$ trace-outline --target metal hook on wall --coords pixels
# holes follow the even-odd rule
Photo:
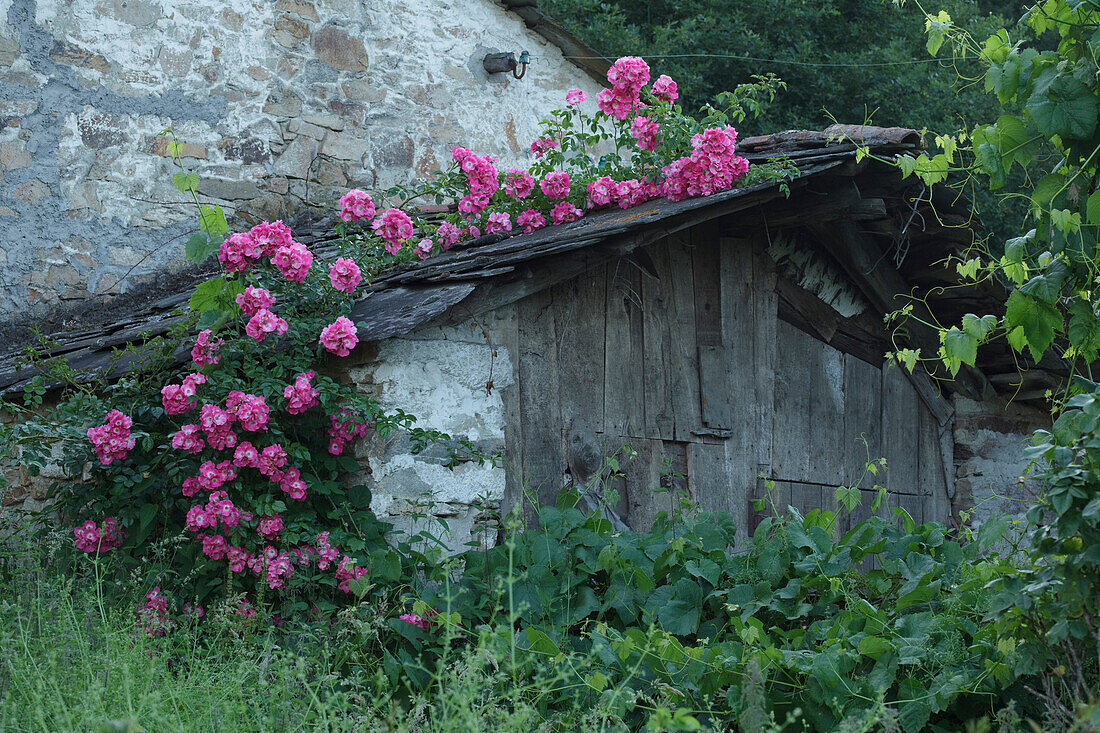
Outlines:
[[[530,62],[530,56],[528,51],[522,51],[518,60],[512,52],[487,54],[483,60],[483,66],[488,74],[510,72],[517,79],[522,79]]]

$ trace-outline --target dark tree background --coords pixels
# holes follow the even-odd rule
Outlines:
[[[989,119],[997,107],[994,99],[985,93],[981,80],[969,86],[956,83],[956,72],[947,63],[931,59],[925,48],[924,15],[913,1],[900,6],[881,0],[540,0],[540,6],[605,56],[640,55],[648,59],[655,75],[666,72],[679,83],[685,111],[694,112],[718,93],[750,80],[753,74],[773,72],[789,84],[764,117],[751,124],[750,134],[795,128],[820,129],[830,124],[830,115],[840,122],[896,125],[945,132],[968,126],[975,119]],[[1021,2],[945,0],[927,10],[947,10],[958,25],[969,27],[981,40],[1002,24],[1013,25],[1025,8]],[[970,77],[981,73],[978,63],[962,62],[958,69]],[[715,58],[723,54],[775,60],[771,62]],[[711,58],[661,58],[685,54],[703,54]],[[833,64],[837,66],[809,66],[803,64]]]
[[[989,123],[1003,112],[995,97],[985,91],[982,66],[972,59],[932,59],[925,46],[925,16],[916,2],[880,0],[539,0],[539,6],[610,60],[626,54],[645,57],[654,75],[667,74],[678,82],[684,111],[694,113],[718,93],[750,80],[754,74],[774,73],[788,84],[761,118],[738,125],[742,136],[792,129],[822,129],[834,121],[908,127],[942,134],[972,128],[976,122]],[[1004,0],[939,0],[924,7],[933,15],[942,9],[981,41],[999,27],[1013,28],[1029,4]],[[996,251],[1007,237],[1015,236],[1026,209],[1022,203],[1000,200],[985,189],[963,191],[974,198],[982,220],[977,229],[994,235],[988,243]],[[719,58],[730,54],[758,60]]]

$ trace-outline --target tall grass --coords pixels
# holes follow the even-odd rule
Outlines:
[[[596,710],[580,710],[554,700],[567,683],[566,676],[552,670],[518,675],[510,663],[509,629],[483,629],[480,641],[455,646],[438,669],[432,670],[433,684],[415,697],[394,698],[395,683],[367,656],[385,609],[348,609],[330,627],[290,630],[273,628],[267,619],[245,626],[228,605],[210,609],[201,624],[179,627],[162,637],[149,636],[136,624],[141,591],[108,584],[96,564],[69,566],[55,558],[47,535],[0,533],[0,730],[6,733],[133,732],[355,731],[456,733],[460,732],[617,731],[626,729],[615,716]]]

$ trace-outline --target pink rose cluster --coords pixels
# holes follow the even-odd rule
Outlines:
[[[87,436],[102,464],[106,465],[115,460],[124,459],[130,450],[134,448],[136,440],[131,434],[130,429],[133,423],[132,418],[113,408],[107,415],[105,424],[88,429]]]
[[[182,494],[187,497],[192,497],[201,490],[212,491],[218,490],[226,483],[234,480],[238,474],[230,460],[225,460],[216,464],[212,461],[206,461],[200,466],[198,474],[185,479],[182,485]]]
[[[360,189],[351,189],[338,200],[341,207],[339,218],[345,222],[373,219],[376,213],[375,205],[370,195]]]
[[[329,352],[342,357],[347,356],[358,342],[357,329],[353,322],[345,316],[339,316],[333,323],[322,329],[319,340],[320,344]]]
[[[212,333],[212,329],[207,329],[200,332],[191,351],[191,357],[195,364],[201,368],[207,366],[212,366],[218,364],[220,360],[219,350],[224,343],[224,339],[211,340]]]
[[[516,224],[522,228],[525,233],[530,233],[546,226],[546,222],[545,218],[541,213],[534,209],[529,208],[517,216],[516,220]]]
[[[430,622],[429,620],[414,613],[406,613],[399,616],[399,620],[403,621],[424,630],[428,629]]]
[[[372,227],[375,233],[384,240],[386,251],[395,256],[401,249],[404,241],[412,237],[414,232],[412,220],[403,210],[392,208],[386,211],[377,219],[373,222]]]
[[[631,136],[634,137],[639,148],[646,151],[653,151],[657,149],[659,142],[657,138],[659,128],[657,123],[644,116],[638,116],[631,122],[630,131]]]
[[[351,593],[350,585],[350,581],[361,577],[365,575],[370,571],[367,568],[356,566],[351,557],[345,556],[338,565],[335,574],[338,581],[338,588],[345,593]]]
[[[616,119],[626,120],[632,112],[645,106],[640,102],[640,91],[650,80],[650,70],[645,61],[639,57],[627,56],[619,59],[612,65],[607,74],[607,79],[612,85],[612,89],[604,89],[597,95],[598,105],[600,110]]]
[[[244,291],[236,295],[235,301],[241,309],[243,313],[249,316],[254,316],[262,310],[269,309],[275,304],[276,300],[275,296],[266,289],[259,288],[252,286],[247,286]]]
[[[530,147],[536,159],[540,158],[545,153],[559,146],[557,142],[551,138],[541,138],[534,141]]]
[[[461,236],[461,232],[455,224],[445,221],[439,225],[435,235],[444,250],[448,250],[452,246],[458,242]]]
[[[255,576],[263,578],[272,589],[284,586],[287,578],[297,566],[308,567],[314,560],[318,569],[324,571],[333,566],[340,590],[350,593],[349,582],[366,574],[368,569],[355,566],[353,560],[346,555],[338,562],[341,555],[339,548],[331,544],[327,530],[316,535],[316,548],[305,544],[282,551],[268,544],[262,551],[252,554],[243,548],[233,545],[222,535],[201,534],[197,536],[201,540],[204,554],[214,560],[227,560],[231,571],[237,573],[251,571]],[[275,541],[284,526],[281,515],[276,514],[258,519],[256,532],[268,541]]]
[[[270,310],[264,308],[257,311],[249,320],[245,328],[246,334],[258,342],[262,342],[270,335],[281,336],[287,332],[289,325],[286,320],[278,316]]]
[[[493,212],[488,216],[485,228],[485,233],[509,233],[512,229],[512,223],[509,214],[504,212]]]
[[[270,409],[263,396],[248,394],[234,390],[229,393],[226,402],[227,409],[239,423],[242,429],[249,432],[255,432],[266,431],[270,413]]]
[[[224,450],[233,447],[237,442],[237,436],[232,429],[234,415],[215,404],[204,404],[200,409],[200,416],[199,423],[211,448],[218,450]]]
[[[271,260],[287,281],[298,283],[303,283],[313,262],[313,255],[308,248],[296,241],[279,246]]]
[[[258,522],[257,528],[257,532],[266,539],[270,541],[278,540],[278,536],[284,527],[283,518],[278,514],[274,514],[270,516],[261,517]]]
[[[534,181],[527,171],[515,169],[510,169],[505,172],[504,185],[506,193],[512,198],[516,200],[523,199],[530,195],[534,187]]]
[[[497,160],[488,156],[478,156],[468,149],[457,146],[451,150],[452,158],[465,174],[469,193],[458,202],[459,212],[470,215],[480,214],[488,205],[491,197],[498,190],[499,184],[497,170],[493,164]]]
[[[539,184],[542,191],[549,199],[564,199],[570,194],[570,178],[568,173],[564,171],[550,171]]]
[[[583,212],[573,204],[567,201],[563,201],[555,205],[551,210],[551,217],[553,224],[558,225],[579,220],[583,216]]]
[[[170,415],[184,414],[196,408],[198,403],[191,399],[196,396],[198,386],[206,383],[206,377],[200,373],[193,373],[184,378],[181,384],[168,384],[161,389],[163,409]]]
[[[316,538],[317,546],[317,566],[319,570],[326,570],[336,559],[341,554],[337,547],[330,544],[329,539],[330,533],[326,531],[318,534]]]
[[[676,82],[666,75],[661,75],[652,85],[650,91],[659,100],[670,103],[674,102],[679,97]]]
[[[573,106],[582,103],[586,100],[587,96],[585,91],[580,89],[575,88],[568,91],[565,98],[568,105]]]
[[[587,187],[588,201],[587,208],[593,208],[609,205],[614,202],[617,197],[618,185],[616,181],[608,176],[604,176],[589,183]]]
[[[265,257],[270,259],[288,281],[300,283],[304,281],[313,262],[313,254],[303,245],[294,241],[289,228],[280,221],[265,222],[256,225],[248,232],[233,233],[223,242],[219,250],[218,257],[227,273],[244,272]]]
[[[219,490],[210,493],[206,505],[195,505],[187,512],[186,523],[186,528],[192,532],[196,532],[209,529],[216,530],[219,523],[227,529],[235,527],[239,524],[242,518],[242,513],[229,497],[227,493]]]
[[[672,202],[695,196],[708,196],[731,187],[746,174],[750,163],[735,153],[736,132],[731,126],[724,129],[714,128],[705,130],[692,138],[693,153],[675,161],[663,169],[664,181],[663,192]]]
[[[137,610],[137,624],[145,633],[155,636],[163,636],[166,631],[170,631],[174,625],[168,613],[168,600],[159,587],[155,587],[146,595],[146,600]]]
[[[265,221],[252,227],[248,232],[241,232],[230,235],[222,244],[217,257],[228,273],[247,271],[262,258],[274,256],[280,248],[294,243],[289,228],[280,221],[272,222]]]
[[[353,293],[362,280],[361,270],[353,259],[340,257],[330,266],[329,277],[332,287],[342,292]]]
[[[431,253],[434,247],[434,243],[432,239],[428,238],[424,238],[414,247],[414,251],[417,255],[419,259],[424,260],[431,256]]]
[[[339,414],[330,415],[330,426],[328,432],[330,439],[329,452],[334,455],[340,455],[348,444],[366,433],[367,425],[359,422],[346,410],[341,410]]]
[[[283,395],[287,402],[286,412],[293,415],[301,414],[318,403],[319,391],[311,385],[311,380],[317,375],[313,369],[306,372],[300,373],[295,377],[294,383],[285,387]]]
[[[663,195],[662,185],[643,179],[629,179],[618,183],[616,194],[620,208],[625,209],[631,208],[645,202],[659,197]]]
[[[625,209],[632,207],[661,196],[661,186],[645,180],[631,179],[617,182],[610,177],[605,176],[591,182],[587,189],[587,208],[597,208],[618,202],[620,208]]]
[[[74,529],[75,545],[77,549],[90,554],[103,554],[121,546],[125,538],[125,534],[115,518],[107,517],[99,527],[93,520],[88,520]]]

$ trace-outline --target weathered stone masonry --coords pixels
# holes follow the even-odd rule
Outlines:
[[[451,146],[461,144],[498,157],[503,167],[525,161],[542,113],[562,104],[565,89],[580,87],[593,96],[599,86],[514,14],[490,0],[277,0],[0,0],[0,255],[0,322],[41,317],[67,303],[133,290],[149,275],[182,269],[182,235],[194,228],[194,207],[171,185],[175,168],[167,154],[167,139],[157,135],[170,126],[180,141],[186,164],[201,175],[200,196],[246,222],[283,217],[307,204],[327,208],[350,186],[377,191],[446,166]],[[488,52],[530,50],[533,62],[523,79],[485,73],[480,61]]]

